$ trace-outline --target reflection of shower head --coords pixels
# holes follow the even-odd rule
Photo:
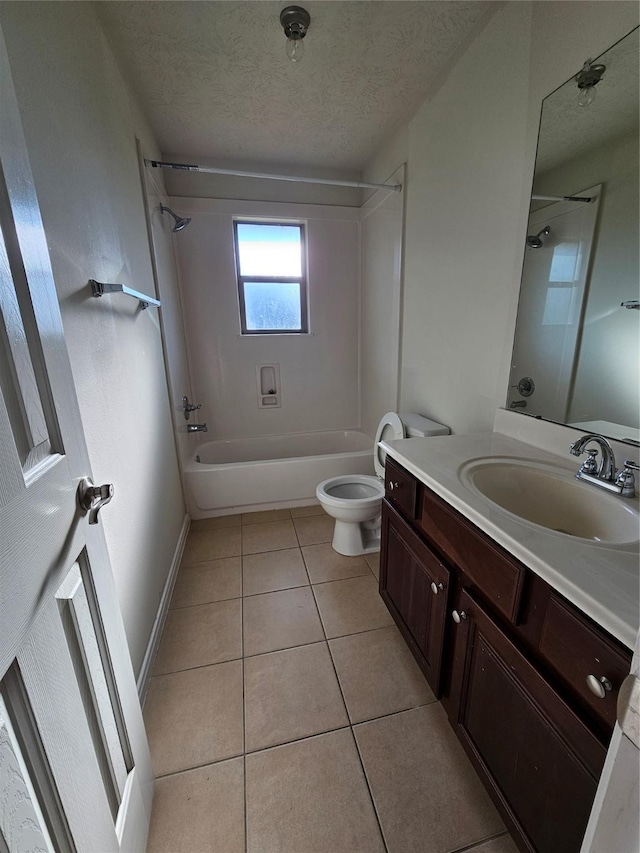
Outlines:
[[[541,238],[542,234],[546,236],[550,234],[551,230],[549,226],[545,226],[542,230],[535,235],[531,235],[527,236],[526,241],[528,247],[535,248],[539,248],[544,246],[544,242]]]
[[[181,231],[183,229],[191,222],[191,218],[182,218],[178,216],[175,212],[168,207],[161,204],[160,209],[161,213],[167,212],[175,219],[175,224],[172,230],[175,232]]]

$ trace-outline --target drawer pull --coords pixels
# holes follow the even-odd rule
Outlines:
[[[443,583],[440,583],[436,584],[435,582],[431,582],[430,586],[432,591],[434,595],[437,595],[439,591],[443,591],[444,587]]]
[[[452,615],[453,620],[457,624],[459,624],[468,617],[466,613],[463,609],[459,613],[457,610],[453,610]]]
[[[587,685],[591,692],[596,696],[601,699],[605,698],[606,694],[612,690],[612,682],[604,676],[599,678],[591,674],[589,674],[586,679]]]
[[[388,486],[389,490],[392,491],[395,489],[399,489],[400,485],[398,482],[395,482],[389,481]]]

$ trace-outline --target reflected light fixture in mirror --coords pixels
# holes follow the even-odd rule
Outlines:
[[[543,101],[529,221],[522,240],[526,242],[511,371],[506,406],[521,413],[637,444],[640,439],[640,310],[628,310],[639,303],[638,270],[640,266],[639,109],[640,100],[639,61],[639,31],[638,27],[604,53],[590,61]],[[578,104],[578,83],[596,79],[600,81],[581,87],[579,93],[600,91],[586,110]],[[518,388],[524,376],[534,383],[534,391],[526,398]]]
[[[604,64],[596,64],[591,58],[584,63],[583,67],[576,77],[576,81],[580,94],[578,100],[578,105],[582,107],[587,107],[595,100],[597,92],[595,87],[601,80],[606,68]]]

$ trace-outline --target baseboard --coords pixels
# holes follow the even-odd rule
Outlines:
[[[185,514],[182,526],[175,550],[170,570],[163,591],[137,681],[137,689],[141,705],[144,706],[151,668],[164,627],[172,594],[187,538],[191,521],[190,516]]]

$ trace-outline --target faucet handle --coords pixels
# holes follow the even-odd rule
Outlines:
[[[202,408],[202,404],[190,403],[187,396],[183,396],[182,401],[182,406],[184,413],[185,419],[189,421],[190,413],[198,410]]]
[[[590,449],[585,452],[588,454],[588,458],[583,462],[580,468],[580,473],[591,474],[596,474],[598,470],[598,465],[596,461],[596,458],[598,451],[597,449]]]
[[[626,460],[623,469],[618,472],[615,479],[615,483],[621,490],[621,495],[633,497],[635,494],[635,477],[633,472],[640,470],[640,466],[631,460]]]

